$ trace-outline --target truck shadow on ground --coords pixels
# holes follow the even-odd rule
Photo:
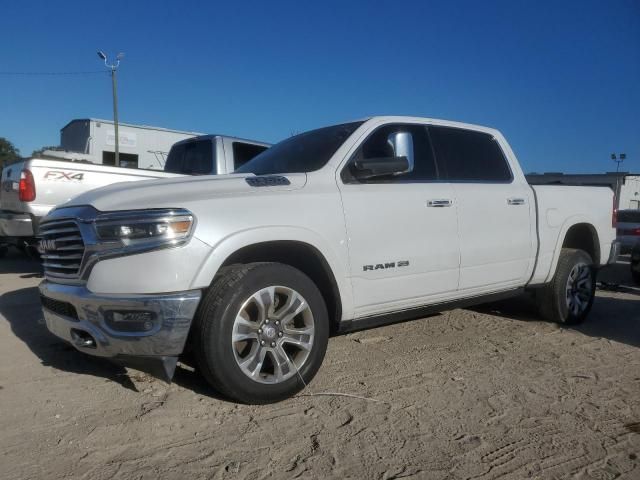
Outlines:
[[[67,372],[104,378],[112,381],[127,389],[137,392],[139,391],[130,377],[125,367],[105,359],[84,354],[56,337],[47,330],[42,314],[37,287],[29,287],[5,293],[0,298],[0,314],[8,321],[15,336],[24,342],[39,359],[43,365]],[[211,387],[200,374],[194,371],[195,362],[187,356],[180,362],[186,366],[179,365],[173,379],[173,383],[199,394],[222,400],[228,400]]]
[[[226,402],[237,403],[216,390],[210,385],[200,373],[196,371],[195,361],[191,357],[181,358],[174,375],[172,382],[181,387],[200,395],[205,396]]]
[[[52,367],[59,370],[72,373],[96,376],[111,380],[130,390],[138,391],[124,367],[112,363],[105,359],[98,358],[83,354],[61,340],[49,333],[45,325],[41,310],[38,290],[35,286],[4,293],[0,299],[0,312],[9,323],[14,334],[27,345],[32,352],[38,357],[43,365]]]
[[[583,324],[563,327],[569,330],[573,330],[594,338],[603,338],[636,347],[640,347],[640,294],[633,290],[635,296],[631,298],[614,297],[607,294],[597,294],[591,312]],[[531,297],[525,296],[494,303],[482,305],[472,309],[475,311],[500,316],[519,321],[543,321]]]
[[[41,278],[43,274],[41,265],[39,261],[19,252],[9,252],[5,258],[0,259],[0,274],[20,274],[20,278]]]

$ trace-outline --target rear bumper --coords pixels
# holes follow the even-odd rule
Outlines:
[[[640,242],[638,243],[639,247],[635,248],[634,249],[631,254],[631,270],[634,272],[640,273]]]
[[[0,210],[0,236],[5,237],[34,237],[34,229],[32,217],[27,214],[16,213]]]
[[[201,291],[197,290],[168,294],[146,295],[95,295],[83,286],[57,284],[45,280],[39,286],[46,325],[50,332],[74,346],[78,350],[91,355],[111,358],[121,363],[150,372],[169,381],[173,375],[178,357],[183,351],[190,328],[201,297]]]
[[[620,242],[621,247],[620,248],[621,253],[625,254],[630,252],[638,241],[640,241],[640,238],[637,236],[625,235],[621,235],[617,237],[617,241]]]

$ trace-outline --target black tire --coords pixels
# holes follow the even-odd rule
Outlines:
[[[0,258],[4,258],[7,255],[8,251],[8,247],[5,245],[0,245]]]
[[[636,284],[640,285],[640,272],[635,271],[631,271],[633,280]]]
[[[314,282],[302,272],[290,266],[277,263],[253,263],[227,267],[217,275],[201,302],[193,324],[192,341],[194,353],[199,369],[207,381],[221,393],[234,400],[250,404],[263,404],[276,402],[292,396],[304,388],[313,378],[322,364],[327,346],[329,334],[329,324],[327,310],[323,297]],[[305,361],[293,376],[278,383],[267,384],[256,381],[245,374],[237,362],[235,348],[232,342],[234,323],[243,305],[259,290],[273,286],[292,288],[305,299],[313,317],[314,327],[313,342]]]
[[[593,261],[588,253],[582,250],[563,248],[561,253],[553,280],[537,291],[536,298],[539,311],[544,318],[550,321],[565,325],[574,325],[583,322],[591,310],[595,295],[596,281]],[[585,306],[576,314],[570,310],[567,299],[567,287],[570,275],[574,268],[582,264],[587,265],[591,281],[588,299]]]

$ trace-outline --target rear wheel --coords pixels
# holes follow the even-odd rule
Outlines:
[[[316,285],[303,273],[291,266],[275,263],[254,263],[227,268],[216,280],[205,296],[197,314],[194,335],[194,348],[197,362],[204,376],[214,387],[233,399],[247,403],[270,403],[292,396],[303,388],[314,376],[322,363],[328,342],[329,327],[326,305]]]
[[[640,272],[632,271],[632,276],[635,283],[640,285]]]
[[[537,292],[537,299],[538,307],[542,316],[551,321],[567,325],[580,323],[586,318],[592,306],[594,300],[596,283],[593,262],[589,254],[582,250],[563,248],[561,252],[556,271],[552,281]]]

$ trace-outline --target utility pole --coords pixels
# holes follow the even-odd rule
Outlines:
[[[611,153],[611,159],[617,164],[616,173],[616,189],[614,199],[615,197],[615,208],[618,209],[619,207],[620,184],[620,177],[619,173],[620,165],[626,158],[626,153],[619,153],[617,156],[615,153]]]
[[[97,54],[104,62],[106,67],[110,69],[112,81],[113,108],[115,143],[115,166],[120,167],[119,156],[119,143],[118,120],[117,97],[117,76],[116,72],[121,60],[124,56],[124,53],[118,53],[116,57],[116,62],[112,64],[108,63],[106,54],[99,50]]]

